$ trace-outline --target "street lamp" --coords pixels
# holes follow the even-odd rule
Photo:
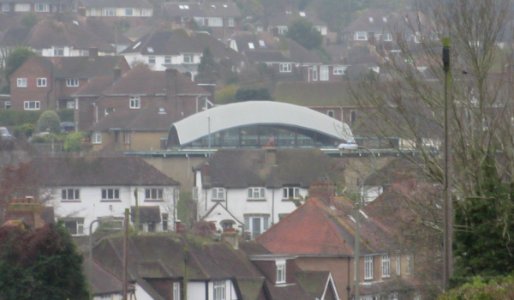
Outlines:
[[[354,251],[354,270],[355,274],[354,281],[354,300],[360,300],[360,270],[359,266],[360,258],[360,211],[365,201],[365,190],[364,180],[362,180],[359,188],[360,192],[359,198],[356,202],[354,206],[353,216],[355,221]],[[367,147],[361,146],[355,143],[343,143],[338,145],[338,149],[341,151],[344,150],[357,150],[362,149],[370,153],[373,158],[373,173],[376,172],[377,166],[377,158],[375,153]]]

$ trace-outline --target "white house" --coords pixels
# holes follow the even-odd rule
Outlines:
[[[179,184],[139,158],[131,157],[108,157],[86,158],[57,157],[33,160],[32,167],[37,175],[40,192],[39,196],[48,206],[52,206],[57,220],[63,222],[72,235],[82,235],[89,234],[89,228],[97,228],[99,218],[112,217],[122,218],[126,209],[131,210],[131,219],[133,223],[139,221],[139,227],[144,231],[168,231],[173,230],[176,217],[176,204],[178,200]]]
[[[248,238],[254,238],[276,223],[284,216],[295,210],[306,197],[311,184],[322,181],[329,181],[334,182],[337,173],[331,159],[320,151],[313,149],[271,149],[254,149],[220,150],[206,163],[195,170],[195,180],[193,196],[197,203],[198,219],[215,223],[218,229],[223,229],[234,226],[244,231]]]
[[[79,11],[81,11],[85,16],[92,17],[124,17],[128,18],[139,17],[143,17],[147,18],[153,16],[153,7],[151,3],[145,0],[127,0],[123,1],[109,0],[80,0],[78,4]]]

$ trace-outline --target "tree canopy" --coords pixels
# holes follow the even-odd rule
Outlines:
[[[294,21],[289,25],[288,29],[287,36],[301,45],[307,49],[315,49],[320,47],[322,43],[322,36],[320,32],[314,27],[312,23],[305,19],[301,18]]]
[[[20,226],[4,226],[0,228],[0,299],[15,299],[19,300],[40,299],[54,299],[58,300],[75,299],[88,299],[89,295],[85,278],[82,269],[82,257],[78,254],[69,234],[63,226],[47,225],[41,228],[33,230],[27,229]]]
[[[6,79],[9,80],[10,75],[19,67],[24,63],[26,59],[32,56],[36,55],[33,51],[27,48],[21,47],[17,48],[10,53],[7,58],[5,64],[5,71]]]
[[[39,118],[37,122],[36,129],[39,132],[43,132],[48,131],[54,133],[56,133],[60,131],[60,118],[58,114],[54,111],[50,110],[46,110],[48,111],[43,112]]]

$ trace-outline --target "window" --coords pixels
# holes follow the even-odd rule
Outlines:
[[[76,109],[75,102],[74,100],[70,100],[72,101],[67,101],[66,104],[66,108],[69,109]]]
[[[368,37],[367,36],[367,32],[363,31],[359,31],[355,32],[354,36],[354,40],[361,41],[367,41]]]
[[[367,280],[372,280],[373,278],[373,256],[365,256],[364,259],[364,279]]]
[[[131,96],[129,99],[129,108],[132,109],[140,109],[141,105],[141,100],[139,96]]]
[[[168,225],[169,219],[168,221],[169,216],[168,213],[162,213],[161,217],[162,219],[162,231],[167,231],[169,230]]]
[[[328,116],[333,118],[335,117],[335,113],[334,110],[327,110],[326,113]]]
[[[65,227],[71,235],[83,235],[84,233],[84,219],[82,218],[69,218],[65,219],[61,219],[60,221],[62,221]]]
[[[66,79],[66,87],[79,87],[79,80],[77,79]]]
[[[328,81],[329,79],[329,70],[328,66],[324,65],[322,66],[320,66],[320,81]]]
[[[311,68],[311,81],[318,81],[318,70],[317,66],[315,66]]]
[[[101,132],[93,132],[91,140],[92,144],[102,144],[102,136]]]
[[[283,190],[283,199],[298,199],[300,196],[298,187],[284,187]]]
[[[198,198],[199,194],[199,191],[198,186],[197,188],[196,186],[192,188],[192,200],[198,200],[199,196]]]
[[[384,34],[383,40],[388,42],[392,41],[392,35],[389,33],[385,33],[387,34]]]
[[[345,73],[345,67],[341,66],[335,66],[333,69],[333,75],[344,75]]]
[[[280,63],[279,66],[279,72],[282,73],[288,73],[292,72],[292,64],[290,63]]]
[[[248,189],[248,200],[265,200],[265,189],[262,187],[252,187]]]
[[[101,196],[102,196],[101,200],[104,201],[118,201],[119,199],[119,189],[113,188],[108,188],[106,189],[102,189],[101,192]]]
[[[61,197],[62,201],[79,201],[80,199],[80,194],[79,189],[76,189],[71,188],[67,189],[62,189],[61,192]]]
[[[383,255],[382,258],[382,276],[383,278],[387,278],[390,277],[390,260],[389,255]]]
[[[180,282],[173,282],[173,300],[179,300],[181,299],[180,286]]]
[[[193,54],[183,54],[183,62],[186,64],[190,64],[194,63],[194,59]]]
[[[27,86],[27,78],[17,78],[17,87],[24,88],[28,87]]]
[[[228,18],[228,27],[233,27],[235,26],[235,22],[234,18]]]
[[[396,275],[401,275],[401,257],[402,256],[398,255],[396,257]]]
[[[133,9],[131,8],[126,8],[125,11],[125,16],[133,16]]]
[[[36,12],[48,12],[50,11],[49,6],[48,4],[42,3],[35,3],[35,8],[34,8]]]
[[[145,191],[145,201],[163,201],[163,189],[161,188],[146,188]]]
[[[286,283],[286,261],[284,260],[278,260],[274,263],[276,264],[276,284],[281,284]]]
[[[267,230],[268,226],[268,222],[269,216],[267,215],[245,215],[245,230],[251,240],[258,236],[266,230]]]
[[[214,281],[213,284],[213,300],[224,300],[226,299],[225,294],[225,281]]]
[[[115,9],[113,8],[107,8],[103,10],[103,15],[106,16],[115,16]]]
[[[64,56],[64,48],[54,48],[54,56]]]
[[[37,78],[36,81],[36,86],[39,87],[46,87],[47,85],[47,78]]]
[[[164,56],[164,63],[167,64],[171,64],[172,60],[171,62],[171,56]]]
[[[225,200],[225,189],[223,188],[212,188],[212,198],[211,196],[212,201],[220,201]]]
[[[131,143],[131,132],[123,132],[123,141],[125,145],[130,145]]]
[[[24,101],[24,110],[40,110],[40,101],[34,101],[30,100],[28,101]]]
[[[155,56],[148,56],[148,64],[151,64],[152,65],[156,63],[156,59]]]
[[[410,274],[409,275],[413,273],[414,264],[413,257],[412,255],[409,255],[405,258],[407,258],[407,267],[406,274]]]
[[[108,107],[104,109],[104,115],[106,116],[116,111],[115,110],[113,107]]]

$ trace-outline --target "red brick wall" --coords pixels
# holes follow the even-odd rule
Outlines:
[[[11,109],[16,110],[24,110],[24,101],[31,100],[40,101],[40,109],[44,110],[53,105],[52,100],[51,92],[53,84],[50,70],[43,66],[37,58],[32,58],[27,60],[24,64],[13,73],[10,78],[11,92],[11,101],[12,105]],[[23,88],[17,86],[17,78],[27,78],[27,87]],[[37,87],[37,78],[47,78],[47,87]]]

